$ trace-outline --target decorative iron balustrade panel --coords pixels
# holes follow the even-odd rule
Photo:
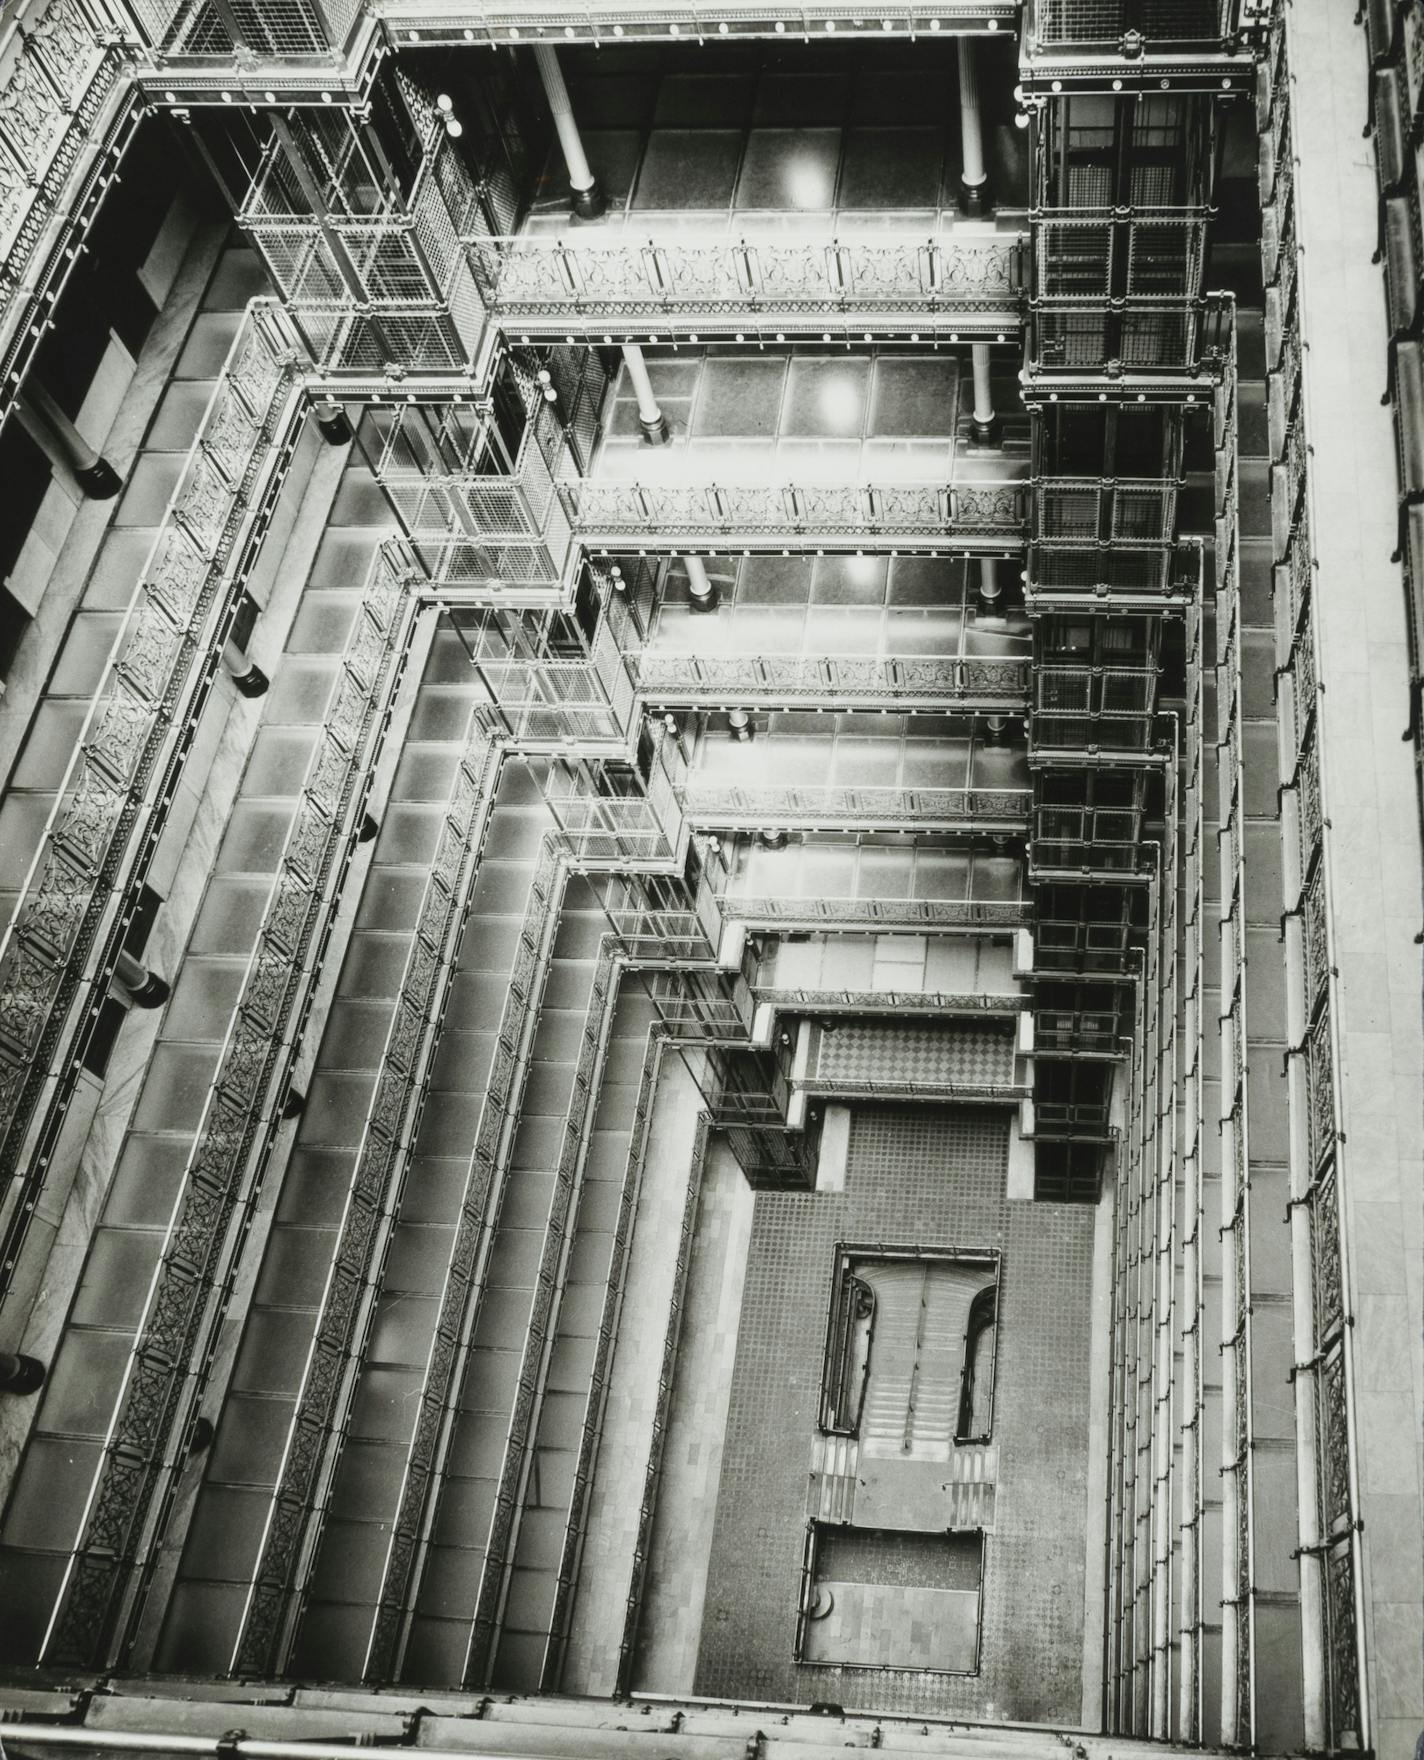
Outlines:
[[[129,10],[147,46],[155,52],[159,66],[234,61],[241,64],[254,57],[282,62],[293,60],[332,63],[346,39],[359,7],[350,0],[226,0],[132,0]]]
[[[879,537],[885,540],[983,538],[1013,542],[1023,537],[1028,487],[1019,481],[954,482],[947,485],[847,484],[761,484],[653,485],[583,481],[558,486],[567,515],[578,535],[611,539],[637,535],[662,547],[676,548],[683,535],[810,536],[820,540],[838,536]]]
[[[123,1637],[115,1628],[133,1574],[162,1533],[164,1487],[174,1478],[177,1437],[198,1403],[226,1306],[226,1291],[245,1232],[238,1224],[256,1202],[280,1116],[279,1084],[296,1048],[354,843],[368,779],[384,738],[386,711],[401,673],[413,602],[395,570],[377,565],[353,626],[273,882],[259,933],[194,1139],[173,1214],[120,1386],[85,1519],[68,1571],[45,1660],[62,1665],[103,1666]]]
[[[1180,1492],[1177,1540],[1181,1564],[1175,1636],[1181,1660],[1174,1731],[1180,1740],[1199,1741],[1202,1732],[1204,1591],[1203,1536],[1207,1475],[1203,1454],[1207,1399],[1203,1365],[1204,1302],[1203,1241],[1205,1227],[1202,1166],[1205,1121],[1203,1099],[1205,1060],[1204,1004],[1206,992],[1204,951],[1207,911],[1204,883],[1205,814],[1203,800],[1206,723],[1201,596],[1188,612],[1186,636],[1187,689],[1184,744],[1183,843],[1183,981],[1179,998],[1182,1090],[1181,1123],[1181,1315],[1176,1329],[1181,1351]]]
[[[648,1566],[654,1518],[670,1415],[693,1246],[711,1124],[709,1113],[699,1113],[686,1194],[679,1227],[668,1313],[659,1368],[648,1459],[641,1492],[628,1593],[618,1659],[616,1691],[624,1695],[631,1690],[639,1621]]]
[[[484,0],[478,5],[433,12],[427,0],[383,0],[381,13],[395,28],[418,27],[422,40],[469,41],[507,43],[556,31],[582,43],[655,41],[664,44],[669,37],[701,42],[730,34],[769,37],[772,25],[770,14],[748,14],[741,8],[689,5],[686,0],[657,0],[634,13],[618,0]],[[925,8],[894,0],[870,15],[843,0],[831,0],[815,9],[784,7],[776,16],[793,40],[812,41],[831,29],[848,38],[882,38],[888,28],[908,33],[925,30]],[[1017,18],[1016,0],[948,0],[933,14],[946,24],[961,20],[965,28],[982,29],[987,17],[993,30],[1013,31]]]
[[[477,715],[471,726],[446,806],[355,1162],[332,1265],[297,1401],[235,1654],[235,1671],[250,1675],[279,1675],[286,1668],[289,1631],[304,1605],[310,1567],[321,1541],[326,1506],[318,1491],[333,1471],[332,1442],[345,1436],[355,1387],[349,1366],[363,1362],[373,1314],[360,1300],[362,1290],[378,1287],[409,1147],[416,1139],[428,1089],[430,1069],[478,868],[502,752],[489,726]]]
[[[727,895],[724,907],[729,919],[760,925],[878,925],[886,927],[988,927],[1011,929],[1027,925],[1033,920],[1033,908],[1028,900],[969,899],[912,899],[894,900],[846,898]]]
[[[41,301],[54,296],[67,279],[74,252],[65,249],[102,198],[110,175],[137,122],[138,104],[112,23],[81,0],[49,0],[35,18],[16,19],[7,49],[0,57],[0,365],[4,365],[0,420],[10,408],[27,364],[45,330],[31,323]],[[48,236],[54,240],[45,262],[35,274],[35,254]]]
[[[1234,29],[1237,7],[1231,0],[1155,0],[1147,6],[1131,5],[1128,0],[1037,0],[1032,19],[1032,42],[1036,48],[1093,49],[1106,53],[1119,53],[1125,31],[1138,30],[1153,51],[1170,46],[1194,46],[1198,51],[1222,45]]]
[[[566,870],[556,837],[545,835],[530,883],[529,900],[518,941],[461,1206],[439,1299],[439,1309],[413,1427],[364,1673],[368,1681],[394,1680],[399,1673],[408,1620],[424,1564],[455,1397],[462,1379],[482,1290],[483,1249],[499,1207],[504,1171],[522,1096],[534,1026],[558,923]]]
[[[1031,661],[1015,656],[874,657],[675,654],[645,648],[632,657],[637,688],[647,696],[672,703],[719,702],[767,697],[777,700],[902,700],[1008,704],[1022,707],[1027,697]]]
[[[963,993],[936,991],[841,991],[830,989],[755,985],[755,1000],[785,1011],[827,1013],[842,1012],[861,1015],[897,1015],[923,1013],[932,1016],[975,1015],[1016,1015],[1023,1010],[1024,999],[1018,994],[977,992]]]
[[[705,825],[749,822],[756,827],[781,826],[790,823],[840,824],[868,820],[878,822],[991,823],[1022,828],[1027,825],[1031,795],[1027,788],[936,788],[763,786],[750,787],[705,783],[692,779],[681,788],[680,798],[691,823]]]
[[[622,969],[611,937],[604,936],[595,970],[563,1129],[510,1422],[503,1449],[466,1666],[465,1683],[486,1684],[500,1635],[532,1447],[541,1417],[549,1354],[575,1229],[593,1119]]]
[[[0,1171],[21,1180],[0,1259],[0,1295],[8,1285],[43,1183],[47,1154],[68,1100],[85,1018],[75,1019],[75,1001],[106,988],[119,952],[123,920],[113,923],[113,906],[133,894],[146,869],[187,752],[182,731],[193,724],[205,703],[234,605],[282,480],[296,421],[290,398],[297,370],[275,313],[256,302],[233,343],[104,673],[0,950]],[[46,1103],[49,1071],[57,1066],[66,1072]],[[38,1150],[26,1145],[42,1104]]]
[[[681,238],[663,229],[660,238],[635,236],[569,244],[562,239],[473,237],[464,240],[472,271],[496,315],[506,323],[579,313],[612,318],[674,316],[871,310],[932,318],[937,311],[1014,309],[1021,296],[1023,240],[999,235],[928,238],[835,238],[827,215],[827,237],[794,240]],[[655,217],[638,217],[658,233]]]

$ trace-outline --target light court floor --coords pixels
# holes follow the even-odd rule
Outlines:
[[[831,352],[683,351],[646,356],[655,394],[672,433],[668,444],[653,447],[643,439],[635,393],[623,368],[605,405],[604,436],[590,472],[593,483],[634,482],[665,485],[711,482],[766,483],[770,471],[779,482],[830,483],[1012,481],[1027,478],[1027,449],[969,447],[965,428],[972,399],[961,383],[968,361],[948,352]]]
[[[974,587],[979,571],[962,557],[842,555],[816,557],[756,555],[744,557],[706,556],[703,565],[721,593],[715,612],[694,610],[684,567],[678,559],[669,564],[649,634],[648,651],[654,654],[898,657],[1030,657],[1032,645],[1030,622],[1021,612],[989,613],[977,604]]]
[[[998,81],[980,79],[989,109],[985,146],[999,202],[1012,211],[1001,221],[963,222],[955,208],[961,164],[955,46],[917,43],[912,66],[890,45],[797,45],[794,55],[764,45],[701,46],[690,68],[687,49],[600,49],[596,55],[564,54],[564,69],[591,166],[610,200],[609,219],[578,232],[592,242],[600,231],[652,215],[780,224],[833,214],[852,227],[892,216],[992,232],[997,224],[1021,226],[1028,188],[1026,145],[1008,115],[992,114]],[[556,147],[549,160],[526,231],[567,230],[567,178]],[[981,40],[980,54],[986,60],[1000,49]],[[1006,61],[1002,88],[1006,97],[1013,82]]]

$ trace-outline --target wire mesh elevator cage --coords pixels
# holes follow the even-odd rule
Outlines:
[[[446,604],[560,604],[573,589],[575,546],[561,489],[588,472],[600,434],[600,416],[610,377],[597,351],[561,348],[540,351],[512,349],[498,361],[483,399],[377,403],[364,411],[357,436],[375,478],[383,488],[436,593]]]
[[[270,134],[239,214],[317,367],[329,373],[395,374],[469,371],[484,333],[484,308],[458,240],[467,210],[479,204],[475,183],[453,140],[399,82],[403,102],[383,107],[401,140],[345,108],[272,115]]]
[[[165,62],[204,62],[244,55],[282,62],[318,59],[330,61],[343,49],[362,9],[358,0],[128,0],[123,9],[148,48],[160,52]]]
[[[586,565],[578,572],[573,610],[454,605],[448,613],[495,712],[511,738],[526,748],[544,742],[626,745],[632,730],[635,707],[634,657],[639,637],[625,595],[615,592],[607,575]]]

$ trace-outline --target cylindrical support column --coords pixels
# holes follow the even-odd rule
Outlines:
[[[1005,715],[994,714],[986,717],[985,724],[988,743],[995,745],[1005,744],[1008,738],[1009,718]]]
[[[971,347],[974,398],[971,428],[972,438],[975,444],[985,446],[997,445],[1000,435],[1001,427],[993,405],[990,371],[991,359],[990,345],[986,343],[973,343]]]
[[[682,559],[688,575],[688,585],[692,609],[696,611],[710,611],[716,607],[720,596],[718,588],[709,578],[703,560],[699,557],[685,554]]]
[[[146,1009],[161,1006],[170,994],[170,986],[166,980],[154,973],[128,951],[121,951],[115,965],[115,978],[128,994],[134,1007]]]
[[[982,124],[973,38],[961,35],[957,40],[962,166],[959,188],[959,206],[965,215],[987,215],[991,206],[983,144]]]
[[[568,171],[572,205],[575,216],[590,220],[599,218],[606,210],[606,199],[597,182],[587,160],[555,48],[546,44],[534,44],[533,51]]]
[[[20,1353],[0,1352],[0,1393],[26,1395],[38,1391],[45,1381],[46,1373],[45,1366],[36,1358]]]
[[[669,426],[656,397],[641,347],[635,343],[627,342],[622,347],[624,362],[638,405],[640,426],[645,440],[650,444],[657,445],[666,443],[670,437]]]
[[[999,580],[999,559],[988,556],[979,558],[979,573],[978,596],[980,608],[985,613],[998,614],[1002,609],[1003,590]]]
[[[100,500],[113,498],[123,486],[118,473],[88,442],[42,385],[32,380],[16,399],[16,408],[22,424],[62,477],[71,479],[86,497]]]
[[[221,665],[230,677],[236,690],[245,697],[254,698],[262,696],[270,686],[268,677],[232,640],[225,642],[221,655]]]

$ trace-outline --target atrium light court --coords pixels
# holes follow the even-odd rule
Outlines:
[[[1421,1700],[1419,805],[1416,768],[1423,450],[1413,138],[1419,8],[1108,0],[822,12],[337,0],[28,0],[0,37],[0,467],[6,486],[0,720],[0,1694],[6,1751],[292,1756],[359,1745],[499,1756],[909,1748],[1026,1760],[1167,1742],[1234,1752],[1412,1755]]]

